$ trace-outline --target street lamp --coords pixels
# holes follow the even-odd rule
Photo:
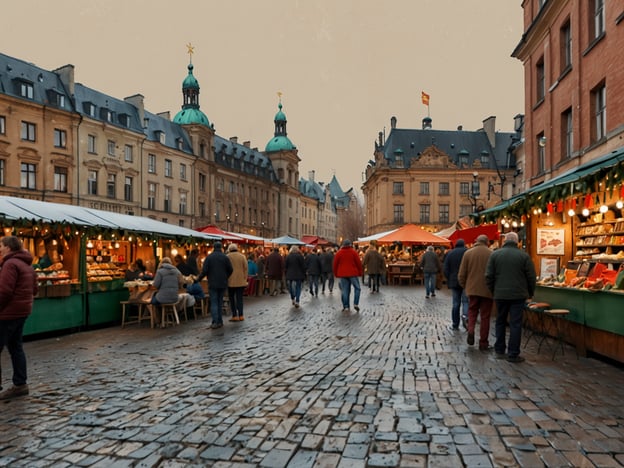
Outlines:
[[[265,223],[263,220],[261,223],[261,232],[260,237],[264,237],[264,231]]]
[[[233,230],[236,231],[236,227],[238,223],[238,212],[236,212],[235,215],[235,220],[233,226]]]
[[[472,172],[473,179],[471,187],[471,191],[469,197],[472,202],[472,207],[473,213],[477,211],[477,200],[480,195],[480,183],[478,179],[478,172]]]
[[[231,230],[230,229],[230,215],[226,215],[227,231]]]

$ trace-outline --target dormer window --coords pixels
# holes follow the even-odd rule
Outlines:
[[[83,109],[84,113],[91,117],[95,118],[96,116],[96,107],[93,103],[89,102],[85,102],[83,105]]]
[[[466,149],[462,150],[458,153],[458,160],[460,167],[463,167],[468,165],[469,152]]]
[[[181,138],[177,138],[176,141],[176,145],[178,150],[183,150],[183,139]]]
[[[156,137],[160,143],[164,145],[166,140],[165,139],[165,132],[159,130],[155,132],[156,136]]]
[[[481,164],[482,166],[487,167],[489,166],[490,155],[488,151],[486,150],[482,150],[480,154],[480,158]]]
[[[122,126],[126,127],[130,127],[130,116],[127,114],[123,113],[119,115],[119,122]]]
[[[61,108],[65,107],[65,95],[64,95],[60,93],[55,90],[49,89],[51,90],[47,90],[48,100],[51,105]]]
[[[113,121],[113,117],[114,113],[110,110],[106,108],[102,108],[100,112],[100,116],[104,121],[112,123]]]
[[[22,97],[29,99],[34,99],[34,87],[32,83],[24,81],[20,81],[18,85],[19,87],[19,95]]]

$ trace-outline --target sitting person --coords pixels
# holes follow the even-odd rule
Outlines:
[[[156,290],[151,299],[151,304],[154,306],[165,304],[177,303],[179,299],[178,292],[181,288],[183,283],[183,279],[182,275],[176,267],[171,262],[170,257],[163,257],[160,262],[153,281],[152,288]],[[158,314],[154,314],[156,323],[159,322]]]
[[[193,273],[184,259],[181,254],[177,254],[174,258],[175,265],[176,267],[180,272],[183,276],[188,276],[192,274],[194,274]]]
[[[141,272],[138,268],[136,262],[132,262],[128,267],[128,268],[125,273],[125,281],[135,281],[141,277]]]

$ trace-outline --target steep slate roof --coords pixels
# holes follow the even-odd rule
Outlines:
[[[214,145],[215,159],[216,163],[222,166],[239,170],[251,175],[265,179],[275,183],[277,179],[271,160],[264,154],[256,149],[252,149],[219,136],[215,134],[214,139]]]
[[[508,132],[495,132],[495,148],[491,148],[486,132],[482,130],[476,131],[455,130],[455,131],[427,129],[405,129],[393,128],[390,133],[383,148],[385,158],[391,167],[395,166],[395,156],[402,153],[403,167],[410,167],[412,159],[419,159],[420,154],[424,149],[433,145],[447,154],[453,162],[459,166],[459,160],[460,152],[467,153],[468,159],[468,167],[472,167],[474,160],[481,159],[482,152],[486,152],[489,156],[489,165],[481,167],[492,169],[509,167],[516,161],[508,161],[508,149],[512,142],[511,138],[516,133]]]
[[[317,182],[312,180],[308,180],[300,177],[299,184],[299,190],[303,195],[317,200],[320,202],[325,202],[325,191],[321,185]]]
[[[20,99],[37,103],[41,105],[52,106],[70,112],[75,111],[71,97],[65,88],[58,74],[40,68],[33,64],[0,53],[0,93],[8,95]],[[23,97],[20,93],[20,86],[22,82],[31,84],[33,88],[33,95],[32,99]],[[62,103],[55,97],[63,96]]]
[[[144,133],[143,124],[140,120],[137,108],[133,105],[123,100],[118,99],[76,82],[74,91],[75,95],[75,99],[76,111],[82,115],[120,128],[124,128],[142,134]],[[110,111],[110,121],[107,116]]]
[[[164,132],[165,138],[164,145],[171,148],[180,149],[186,153],[193,154],[192,144],[188,135],[184,128],[179,125],[174,123],[168,119],[152,113],[145,111],[145,118],[149,119],[147,127],[145,131],[148,140],[153,141],[160,141],[160,132]],[[182,141],[182,146],[178,146],[178,141]]]
[[[334,175],[328,185],[330,191],[330,195],[332,204],[332,209],[341,208],[347,208],[350,202],[350,198],[342,189],[339,183]]]

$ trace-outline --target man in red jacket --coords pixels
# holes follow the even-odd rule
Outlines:
[[[333,269],[334,277],[339,278],[339,284],[341,291],[341,298],[343,306],[343,312],[348,312],[350,305],[350,291],[352,285],[354,290],[354,309],[359,312],[359,301],[361,289],[359,279],[363,274],[363,267],[359,256],[353,247],[351,240],[344,240],[342,246],[334,256],[333,265]]]
[[[10,354],[13,370],[13,386],[0,394],[0,400],[10,399],[28,394],[26,357],[22,345],[22,339],[24,323],[32,311],[33,301],[38,289],[36,274],[32,266],[33,256],[23,248],[22,242],[16,236],[5,236],[0,241],[0,353],[6,344]]]

